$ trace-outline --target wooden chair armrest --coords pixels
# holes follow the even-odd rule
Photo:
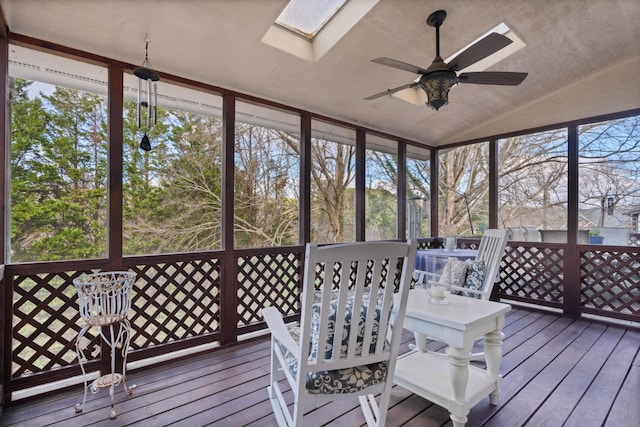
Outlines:
[[[287,348],[292,354],[298,354],[298,345],[292,337],[288,330],[280,312],[274,307],[265,307],[262,311],[264,320],[265,320],[272,335],[279,343]]]

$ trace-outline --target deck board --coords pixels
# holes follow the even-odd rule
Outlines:
[[[615,347],[597,375],[567,420],[565,426],[603,425],[610,409],[614,404],[619,391],[628,375],[629,370],[635,357],[637,356],[640,343],[637,333],[626,332]],[[635,406],[637,412],[640,400],[637,400]],[[624,422],[617,425],[629,425]]]
[[[581,332],[572,343],[569,337],[557,336],[562,342],[570,343],[557,353],[557,358],[552,353],[549,358],[543,358],[540,362],[543,367],[526,385],[517,391],[504,409],[499,411],[488,421],[487,426],[496,425],[524,425],[537,411],[547,398],[549,390],[554,390],[568,374],[584,354],[585,350],[579,350],[586,345],[592,345],[597,339],[600,334],[588,332],[584,325],[579,325],[575,332]],[[551,412],[547,420],[548,424],[539,425],[562,425],[562,420],[558,419],[556,413]],[[575,345],[576,341],[585,342],[580,345]],[[527,365],[524,369],[531,369],[533,375],[535,372]],[[556,348],[560,349],[556,342]],[[549,348],[544,351],[549,352]]]
[[[515,307],[506,317],[503,363],[500,368],[504,378],[500,403],[492,407],[486,398],[471,410],[467,426],[574,425],[637,426],[640,420],[640,332],[622,327],[566,318],[554,313],[545,313]],[[259,427],[276,425],[266,390],[269,376],[269,340],[265,338],[170,363],[129,372],[127,382],[138,385],[132,396],[126,396],[120,386],[116,394],[117,421],[109,419],[109,397],[105,390],[89,397],[82,413],[76,415],[72,407],[81,401],[82,393],[79,387],[53,395],[22,402],[18,401],[2,412],[0,426],[46,426],[67,427],[72,425],[113,426],[245,426]],[[397,386],[393,386],[386,426],[451,426],[448,411]],[[310,409],[305,418],[305,426],[357,426],[365,423],[356,398],[345,397]],[[405,332],[400,352],[406,352],[414,336]],[[429,350],[442,350],[442,343],[428,342]],[[293,399],[291,391],[283,384],[284,396],[290,403]]]
[[[640,400],[640,352],[638,352],[633,365],[624,384],[620,390],[606,423],[604,427],[610,427],[623,425],[640,426],[640,411],[638,407]]]
[[[616,346],[622,336],[624,331],[620,329],[614,330],[604,333],[606,328],[601,325],[591,325],[585,334],[599,334],[594,344],[589,348],[583,349],[584,353],[580,359],[557,387],[547,397],[545,402],[530,420],[533,425],[547,425],[558,424],[558,420],[566,420],[574,409],[586,391],[605,362],[612,348]]]

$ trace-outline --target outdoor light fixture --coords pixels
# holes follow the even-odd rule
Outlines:
[[[448,94],[451,87],[458,83],[458,79],[455,72],[447,70],[442,70],[423,75],[420,80],[419,84],[426,93],[428,100],[425,104],[436,111],[440,108],[448,104]]]
[[[146,40],[145,55],[145,59],[142,65],[133,70],[134,75],[138,78],[137,113],[137,122],[138,128],[144,128],[144,135],[140,144],[140,148],[146,151],[152,150],[149,138],[147,134],[153,124],[157,124],[157,81],[159,81],[159,76],[157,72],[153,70],[148,58],[148,48],[149,42]],[[146,100],[142,98],[143,81],[147,83],[146,94]],[[143,117],[142,107],[146,107],[146,117]]]

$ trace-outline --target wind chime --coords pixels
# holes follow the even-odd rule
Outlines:
[[[152,68],[148,58],[148,48],[149,42],[146,40],[145,59],[142,65],[133,70],[134,75],[138,78],[137,107],[137,125],[139,129],[143,128],[144,123],[144,134],[140,143],[140,148],[146,151],[151,150],[151,144],[147,132],[149,132],[152,125],[157,123],[157,81],[159,81],[159,74]],[[142,98],[143,81],[146,82],[146,99]],[[146,110],[146,117],[142,110],[143,106]]]

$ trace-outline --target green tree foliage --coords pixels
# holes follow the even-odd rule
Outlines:
[[[52,260],[104,256],[106,249],[105,223],[106,219],[105,156],[106,133],[104,123],[104,100],[98,96],[59,87],[51,94],[32,99],[28,98],[28,89],[31,83],[16,78],[12,103],[12,196],[11,223],[12,251],[14,260]]]
[[[105,257],[107,248],[107,123],[105,99],[98,95],[57,86],[51,93],[30,97],[32,82],[16,79],[12,102],[11,209],[12,262]],[[179,110],[159,109],[157,123],[148,129],[138,129],[136,103],[126,101],[124,107],[123,134],[123,210],[123,254],[132,255],[217,249],[221,248],[222,176],[222,128],[220,118]],[[250,124],[239,124],[235,156],[237,160],[235,221],[239,246],[275,246],[297,243],[299,157],[290,150],[296,138],[290,134],[285,144],[280,131]],[[142,151],[138,145],[145,130],[151,141],[152,151]]]
[[[396,221],[397,199],[396,195],[383,188],[366,189],[366,211],[367,233],[367,239],[372,240],[378,240],[395,239],[397,226]]]
[[[130,157],[126,162],[125,229],[125,254],[160,253],[215,249],[220,247],[221,224],[221,123],[219,119],[185,112],[161,110],[162,123],[153,127],[150,134],[153,150],[143,153],[138,147],[140,135],[134,123],[130,126],[131,138],[126,151]],[[127,106],[127,115],[133,119],[135,104]]]

